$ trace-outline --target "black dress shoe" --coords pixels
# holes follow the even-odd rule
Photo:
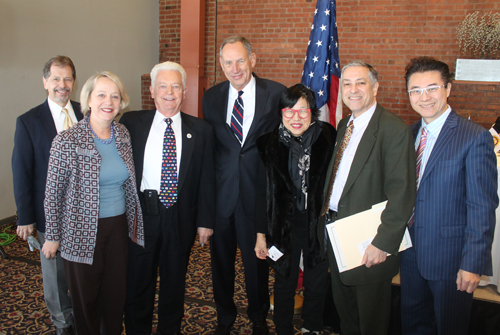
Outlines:
[[[268,335],[269,333],[268,327],[266,322],[265,321],[261,321],[259,322],[255,322],[253,326],[252,334],[255,335]]]
[[[56,331],[56,335],[75,335],[75,333],[72,325],[68,327],[64,328],[57,328]]]
[[[230,335],[231,333],[231,326],[219,325],[218,326],[216,330],[215,329],[214,335]]]

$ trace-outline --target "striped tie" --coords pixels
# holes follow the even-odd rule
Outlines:
[[[417,191],[419,187],[419,182],[421,163],[424,151],[428,132],[425,126],[422,130],[420,141],[416,153],[416,179]],[[414,208],[411,215],[411,216],[408,222],[408,227],[411,227],[413,224],[415,219],[414,216]]]
[[[231,122],[231,128],[239,142],[242,143],[243,137],[243,124],[244,106],[243,101],[241,97],[244,92],[243,91],[239,91],[238,93],[238,97],[235,101],[232,113]]]
[[[178,185],[177,172],[176,144],[175,135],[171,126],[172,122],[172,118],[165,118],[164,120],[167,124],[167,126],[164,135],[163,152],[162,159],[161,178],[159,199],[165,207],[170,207],[177,201],[177,189]]]

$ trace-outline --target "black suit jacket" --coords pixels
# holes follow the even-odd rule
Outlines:
[[[26,225],[36,223],[36,229],[44,233],[45,231],[45,218],[43,202],[45,195],[45,189],[49,156],[52,141],[57,134],[56,128],[48,103],[48,99],[44,103],[30,110],[17,118],[14,140],[14,148],[12,158],[12,164],[14,191],[18,217],[17,221],[17,225]],[[80,104],[71,100],[71,103],[77,119],[80,120],[84,117],[80,111]]]
[[[178,214],[177,223],[180,246],[184,252],[188,252],[193,244],[198,227],[209,228],[213,229],[215,217],[214,176],[213,144],[214,138],[212,127],[205,121],[181,112],[182,124],[182,151],[178,182],[178,189],[177,210]],[[126,126],[131,136],[137,183],[137,189],[140,190],[142,179],[145,148],[156,110],[141,110],[143,111],[126,112],[119,121]]]
[[[215,150],[217,214],[222,217],[229,217],[234,211],[238,199],[240,196],[246,216],[254,217],[256,203],[255,198],[258,173],[265,170],[256,146],[256,140],[260,135],[272,131],[281,120],[281,113],[278,109],[279,100],[286,87],[280,83],[259,78],[254,74],[256,82],[256,98],[254,118],[242,148],[226,121],[228,103],[232,104],[235,102],[228,102],[229,88],[230,82],[226,81],[214,86],[205,92],[203,96],[203,116],[215,129]]]

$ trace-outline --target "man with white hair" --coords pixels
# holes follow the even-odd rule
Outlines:
[[[191,248],[198,232],[200,244],[204,244],[212,234],[215,204],[214,187],[213,128],[205,121],[181,112],[181,106],[186,96],[186,73],[181,65],[171,62],[165,62],[155,66],[151,72],[151,95],[155,102],[156,109],[125,113],[120,121],[128,128],[132,139],[137,185],[144,217],[145,249],[130,242],[127,299],[125,311],[125,322],[127,334],[151,334],[158,269],[160,278],[160,289],[158,303],[158,334],[179,334],[184,312],[185,277]]]

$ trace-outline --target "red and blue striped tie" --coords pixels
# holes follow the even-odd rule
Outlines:
[[[242,143],[243,139],[243,124],[244,106],[243,101],[241,97],[244,92],[242,91],[238,91],[238,97],[235,101],[232,113],[231,122],[231,128],[233,131],[237,139],[239,140],[240,144]]]
[[[170,207],[177,201],[177,189],[178,185],[177,170],[176,145],[175,134],[171,126],[172,122],[172,118],[165,118],[164,120],[167,124],[167,126],[164,135],[163,150],[162,159],[161,178],[159,199],[165,207]]]
[[[428,132],[425,126],[422,130],[420,141],[416,153],[416,181],[417,189],[418,191],[419,184],[419,180],[421,165],[422,158],[426,143],[427,135]],[[411,216],[408,222],[408,227],[411,227],[413,224],[415,219],[414,216],[414,208],[411,215]]]

